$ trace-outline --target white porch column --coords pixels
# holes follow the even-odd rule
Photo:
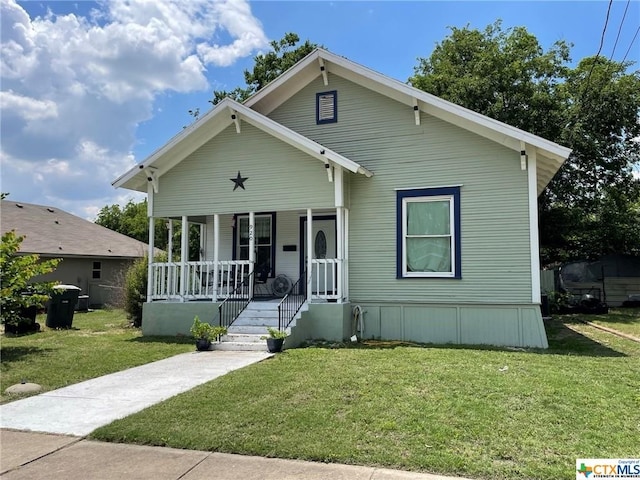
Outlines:
[[[531,259],[531,289],[532,303],[541,303],[540,261],[539,254],[538,212],[537,193],[537,159],[535,147],[527,146],[526,150],[527,158],[527,164],[529,212],[530,245]]]
[[[168,264],[167,271],[167,295],[175,295],[175,270],[172,265],[173,261],[173,220],[170,219],[168,222],[168,237],[167,241],[168,249],[168,256],[167,260]]]
[[[218,273],[219,251],[219,214],[214,214],[214,246],[213,258],[214,262],[213,275],[213,302],[217,301]]]
[[[168,262],[173,262],[173,220],[169,220],[168,223]]]
[[[307,211],[307,222],[306,243],[307,273],[307,283],[305,291],[307,292],[307,299],[311,298],[312,278],[312,271],[313,263],[312,265],[313,250],[312,246],[313,236],[312,224],[313,220],[312,213],[312,209],[308,208]]]
[[[341,167],[335,166],[334,193],[336,212],[336,233],[337,237],[336,246],[336,255],[338,260],[336,276],[336,293],[339,302],[342,302],[344,295],[344,279],[343,275],[344,245],[344,220],[343,216],[344,208],[344,173]]]
[[[254,279],[252,274],[255,270],[256,253],[255,250],[255,214],[253,211],[249,213],[249,224],[248,228],[249,240],[249,260],[250,264],[249,269],[249,297],[252,298],[253,296],[253,285]]]
[[[343,236],[344,240],[343,249],[344,264],[343,275],[343,295],[348,302],[349,298],[349,241],[348,243],[349,235],[349,209],[344,207],[344,231]]]
[[[151,302],[153,294],[153,288],[155,281],[153,273],[154,249],[155,249],[154,244],[155,221],[153,216],[149,216],[149,229],[148,252],[148,270],[147,293],[147,302]]]
[[[186,216],[182,216],[181,245],[181,268],[180,291],[181,301],[184,301],[184,296],[186,295],[188,282],[187,274],[188,270],[187,266],[188,258],[188,245],[189,247],[188,236],[189,232],[188,217]]]
[[[344,248],[343,207],[336,207],[336,233],[337,237],[336,248],[336,254],[338,261],[337,268],[336,289],[336,293],[338,296],[338,302],[342,303],[343,295],[343,266],[342,262],[344,256],[343,252]]]

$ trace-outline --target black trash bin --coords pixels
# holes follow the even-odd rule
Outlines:
[[[71,328],[75,308],[81,288],[73,285],[58,285],[53,288],[53,292],[49,301],[47,313],[46,326],[50,328]]]

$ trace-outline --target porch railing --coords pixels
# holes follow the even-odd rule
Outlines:
[[[217,270],[213,261],[197,261],[187,262],[185,268],[185,284],[182,286],[182,264],[174,262],[152,262],[152,289],[151,300],[180,299],[209,299],[226,298],[246,279],[250,270],[250,262],[246,260],[226,260],[218,262]]]
[[[314,299],[321,299],[336,300],[342,297],[342,283],[340,280],[342,273],[343,261],[339,259],[311,259],[312,269],[310,279],[310,293],[309,298]]]
[[[238,317],[250,302],[252,297],[250,289],[251,287],[254,273],[252,272],[230,293],[218,307],[218,325],[228,328]]]
[[[306,269],[297,281],[293,286],[290,291],[281,301],[278,305],[278,326],[279,330],[284,330],[289,326],[305,301],[307,296],[304,293],[304,283],[306,279]]]

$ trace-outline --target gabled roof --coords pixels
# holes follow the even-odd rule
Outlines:
[[[210,111],[191,125],[172,138],[169,142],[157,150],[141,163],[131,169],[112,183],[116,187],[122,187],[143,192],[147,192],[148,179],[160,176],[225,129],[235,123],[237,128],[241,130],[240,121],[244,121],[274,137],[321,161],[326,164],[332,163],[342,167],[351,172],[371,176],[371,172],[357,163],[314,141],[229,98],[225,98]]]
[[[316,49],[286,72],[245,101],[244,105],[263,114],[267,115],[319,76],[329,73],[339,76],[405,104],[410,108],[417,106],[419,110],[487,138],[514,150],[520,152],[523,144],[527,150],[535,147],[537,155],[537,184],[539,195],[569,155],[571,150],[553,142],[485,116],[388,77],[335,54],[322,49]]]
[[[25,238],[21,245],[20,253],[30,254],[35,253],[48,257],[132,258],[143,257],[148,249],[147,244],[113,231],[104,227],[71,214],[57,208],[8,200],[1,200],[1,228],[3,233],[14,229],[19,236],[24,234]]]

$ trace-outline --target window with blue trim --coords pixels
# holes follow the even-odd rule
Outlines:
[[[317,124],[333,123],[337,122],[337,90],[332,91],[316,93],[316,120]]]
[[[455,187],[406,190],[397,192],[397,278],[427,277],[446,278],[461,278],[460,237],[460,187]]]

